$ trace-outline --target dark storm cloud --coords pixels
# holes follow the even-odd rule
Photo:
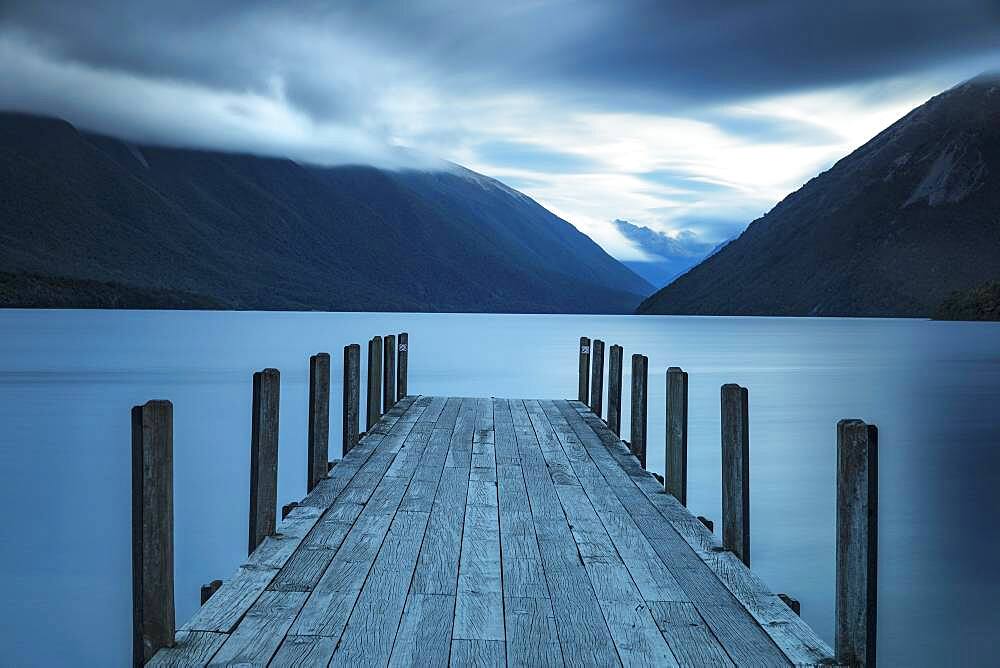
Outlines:
[[[357,107],[331,87],[325,74],[351,64],[327,60],[301,61],[296,26],[324,35],[332,42],[349,38],[405,62],[441,82],[481,89],[554,87],[600,107],[697,103],[875,78],[995,49],[1000,40],[1000,4],[992,0],[854,0],[820,3],[797,0],[697,2],[544,2],[471,4],[462,2],[270,2],[256,1],[143,3],[130,0],[4,2],[3,21],[57,57],[144,76],[174,79],[235,91],[266,91],[276,75],[285,81],[289,100],[317,118],[349,116]]]

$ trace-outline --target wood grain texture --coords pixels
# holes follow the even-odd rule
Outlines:
[[[235,664],[266,665],[277,650],[292,622],[306,600],[307,594],[303,592],[288,592],[268,591],[263,593],[249,610],[238,626],[212,659],[213,664],[231,665]]]
[[[408,395],[408,333],[403,332],[398,334],[397,339],[397,394],[396,401],[400,400]]]
[[[342,457],[346,456],[357,444],[359,439],[360,366],[360,344],[351,344],[344,347],[343,374],[342,386],[343,390],[342,405]]]
[[[133,664],[142,666],[162,648],[174,643],[175,627],[173,529],[173,407],[169,401],[151,401],[132,409],[132,541],[133,607]]]
[[[279,370],[270,368],[253,374],[251,442],[251,459],[248,555],[252,553],[266,537],[275,533],[276,523],[280,381]]]
[[[603,414],[604,365],[604,342],[598,339],[594,339],[592,346],[592,371],[590,389],[590,406],[592,411],[599,417]]]
[[[877,617],[877,507],[878,489],[877,466],[877,428],[860,420],[841,420],[837,426],[837,540],[835,634],[836,658],[847,665],[875,666],[876,657]]]
[[[643,469],[646,465],[648,402],[648,360],[643,354],[632,354],[631,392],[630,417],[630,445],[631,451],[638,459]]]
[[[722,492],[722,535],[723,547],[733,552],[745,565],[750,566],[750,502],[749,479],[749,427],[748,394],[747,389],[734,384],[725,384],[721,389]]]
[[[664,484],[665,491],[675,497],[682,505],[686,506],[687,500],[687,438],[688,416],[688,374],[676,366],[667,369],[666,380],[666,442]]]
[[[382,395],[382,350],[383,344],[380,336],[374,336],[368,343],[366,404],[367,408],[366,429],[371,430],[375,426],[383,412],[381,403]]]
[[[223,633],[200,631],[178,631],[173,645],[159,650],[145,665],[157,668],[176,667],[206,666],[229,636]]]
[[[330,355],[326,353],[319,353],[310,357],[307,450],[307,491],[311,491],[320,480],[326,477],[329,469],[329,412],[330,390]]]
[[[382,400],[383,410],[387,410],[395,404],[397,399],[396,394],[396,339],[395,335],[386,335],[383,340],[383,370],[382,374],[383,382],[383,398]]]
[[[584,403],[589,402],[590,370],[591,340],[587,337],[580,337],[578,350],[579,358],[578,400]]]
[[[608,392],[607,423],[610,430],[617,435],[621,435],[621,416],[623,369],[623,348],[618,345],[612,345],[609,350]]]

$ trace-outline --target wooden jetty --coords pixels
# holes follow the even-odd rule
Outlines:
[[[171,440],[170,402],[150,402],[133,410],[136,665],[392,666],[680,665],[685,666],[874,665],[875,427],[854,420],[839,424],[837,654],[798,616],[795,600],[772,592],[749,570],[748,391],[733,384],[722,387],[723,543],[684,507],[686,474],[668,469],[665,482],[644,469],[646,409],[632,406],[632,434],[643,434],[639,453],[620,438],[621,348],[614,346],[609,384],[614,431],[585,401],[602,401],[587,339],[581,339],[578,400],[471,398],[406,395],[408,336],[373,338],[369,348],[369,429],[358,438],[359,377],[359,345],[345,347],[345,414],[343,458],[324,475],[317,474],[316,457],[325,457],[325,408],[314,403],[329,388],[311,388],[309,456],[308,495],[275,521],[272,479],[277,443],[277,370],[254,375],[254,452],[249,557],[230,579],[202,587],[202,608],[178,630],[173,627]],[[667,461],[686,467],[687,373],[669,369]],[[633,396],[645,400],[645,357],[633,358]],[[314,380],[329,382],[329,356],[311,360]],[[603,343],[592,359],[603,361]],[[386,358],[404,366],[389,369]]]

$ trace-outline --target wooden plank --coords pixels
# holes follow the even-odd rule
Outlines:
[[[276,526],[277,487],[280,375],[277,369],[270,368],[253,374],[250,495],[248,555],[252,553],[266,536],[274,534]]]
[[[330,383],[330,355],[326,353],[319,353],[310,357],[308,430],[307,439],[307,491],[311,491],[319,481],[327,476],[329,468],[329,405]]]
[[[342,415],[342,457],[346,456],[357,444],[359,439],[360,376],[360,344],[351,344],[344,347]]]
[[[447,664],[449,660],[455,605],[455,595],[410,593],[403,614],[389,661],[389,666],[442,666]]]
[[[621,435],[621,415],[623,368],[623,348],[618,345],[611,345],[609,352],[608,397],[607,423],[610,430],[617,435]]]
[[[494,667],[503,668],[506,664],[504,643],[500,641],[478,640],[464,640],[453,640],[451,651],[450,665],[474,668],[490,668]]]
[[[284,668],[322,666],[327,665],[336,647],[336,638],[321,636],[311,636],[287,635],[269,665],[272,668]]]
[[[750,566],[749,436],[748,391],[736,384],[725,384],[721,389],[722,490],[722,533],[723,547],[732,551],[745,565]]]
[[[185,668],[208,664],[211,659],[229,636],[227,634],[201,631],[178,631],[173,646],[161,648],[145,665],[156,668],[181,667]]]
[[[131,409],[132,427],[132,564],[133,586],[133,664],[142,666],[160,649],[173,644],[175,632],[173,528],[173,410],[170,401],[151,401]]]
[[[469,504],[466,509],[458,576],[458,584],[453,638],[481,640],[504,640],[503,608],[501,582],[499,523],[496,507]]]
[[[837,526],[835,643],[837,660],[850,665],[875,665],[877,628],[877,516],[878,494],[877,459],[878,435],[876,427],[859,420],[841,420],[837,426]]]
[[[476,406],[476,401],[467,399],[462,401],[453,432],[450,437],[446,465],[442,472],[437,494],[433,503],[424,541],[419,554],[411,590],[415,593],[456,595],[457,591],[457,576],[468,491]]]
[[[306,600],[307,594],[303,592],[265,591],[249,610],[238,626],[212,659],[212,663],[226,665],[266,665],[277,650],[293,620]]]
[[[695,668],[703,666],[730,666],[734,665],[726,651],[698,612],[694,603],[677,601],[649,601],[648,606],[659,628],[681,666],[689,666]]]
[[[399,625],[417,557],[428,519],[428,513],[412,512],[396,512],[388,534],[355,605],[331,662],[330,666],[385,666],[389,660]]]
[[[604,342],[598,339],[594,339],[592,347],[592,371],[590,401],[590,405],[593,412],[599,417],[603,414],[604,362]]]
[[[232,578],[225,582],[222,587],[209,599],[181,629],[185,631],[207,631],[231,633],[246,612],[250,608],[273,578],[278,569],[247,564],[240,567]]]
[[[550,600],[545,598],[507,596],[505,600],[505,615],[506,649],[508,666],[563,666],[562,649],[559,643],[554,614]]]
[[[688,546],[697,560],[709,568],[711,574],[724,584],[726,592],[762,627],[790,661],[798,665],[811,665],[832,661],[833,651],[804,622],[767,589],[766,585],[731,553],[723,551],[706,528],[670,495],[664,494],[661,486],[638,465],[618,439],[580,402],[556,402],[581,434],[589,428],[597,442],[604,446],[594,447],[591,440],[580,436],[607,475],[627,475],[641,495],[632,494],[626,485],[613,485],[623,495],[622,500],[651,544],[665,560],[681,561],[687,578],[678,580],[692,599],[719,602],[718,595],[708,593],[718,589],[713,580],[705,580],[676,542],[678,536]],[[644,497],[646,505],[636,510],[636,504]],[[664,526],[657,523],[661,518],[668,523]]]

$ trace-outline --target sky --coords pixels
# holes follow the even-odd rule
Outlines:
[[[619,218],[701,245],[731,238],[781,199],[929,97],[982,71],[1000,69],[1000,3],[995,0],[841,0],[837,2],[719,0],[630,2],[593,0],[342,2],[241,0],[146,2],[135,0],[3,0],[0,4],[0,108],[59,116],[81,127],[139,142],[248,152],[328,165],[361,163],[394,168],[439,168],[442,160],[460,164],[516,187],[583,230],[620,260],[641,260],[649,257],[615,230],[612,221]]]

